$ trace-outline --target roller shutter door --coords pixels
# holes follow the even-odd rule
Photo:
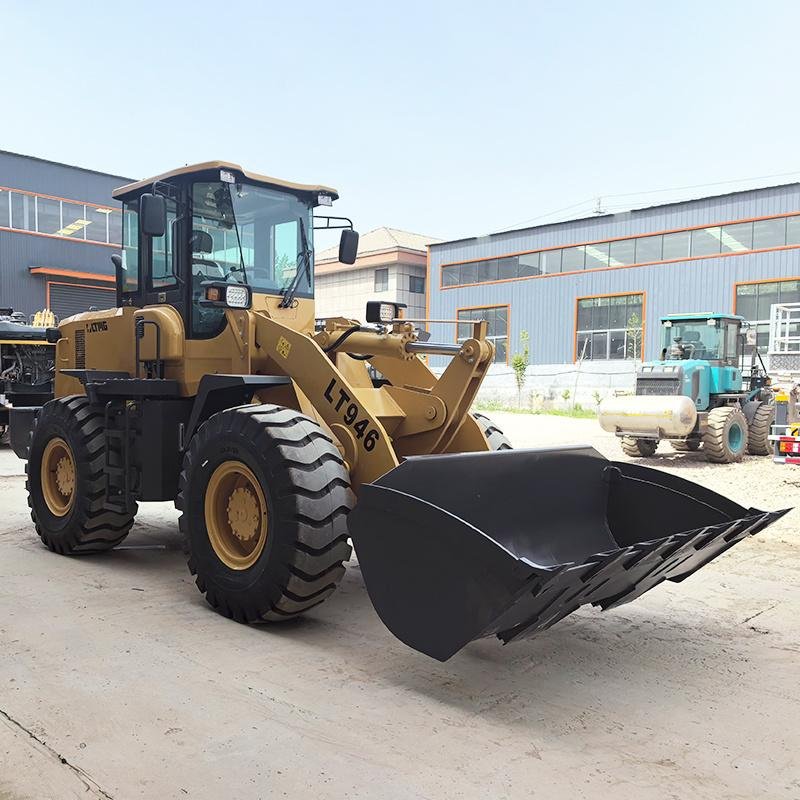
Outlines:
[[[95,287],[73,284],[51,283],[49,287],[49,299],[50,307],[60,321],[61,320],[74,314],[87,311],[93,307],[99,310],[115,307],[116,303],[115,291]]]

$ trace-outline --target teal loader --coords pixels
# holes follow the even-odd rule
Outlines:
[[[635,395],[609,398],[600,405],[599,420],[603,429],[616,434],[626,455],[633,457],[653,457],[661,440],[668,440],[673,448],[680,452],[702,450],[709,462],[728,463],[740,461],[744,454],[769,455],[773,450],[769,438],[774,417],[774,406],[769,378],[752,339],[753,332],[743,318],[735,315],[706,313],[671,314],[661,318],[662,347],[659,360],[645,363],[637,370]],[[744,366],[750,349],[750,364]]]

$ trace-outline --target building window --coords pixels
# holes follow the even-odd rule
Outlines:
[[[38,224],[38,231],[42,233],[55,234],[62,227],[61,222],[61,206],[60,201],[47,198],[38,198],[37,206]]]
[[[663,234],[645,235],[612,241],[599,242],[475,260],[468,262],[443,264],[441,268],[441,286],[445,288],[504,280],[536,277],[542,275],[619,267],[740,253],[749,251],[800,245],[800,213],[750,222],[739,222],[688,229]]]
[[[736,292],[735,313],[743,317],[755,327],[757,339],[757,348],[762,355],[767,352],[769,340],[769,328],[771,304],[800,303],[800,277],[795,279],[766,281],[767,282],[736,284]]]
[[[418,276],[409,276],[409,291],[412,293],[424,294],[425,290],[425,278]]]
[[[115,245],[121,244],[122,216],[120,210],[86,203],[81,203],[12,189],[0,188],[0,228],[10,228],[17,231],[43,234],[76,240]]]
[[[644,294],[628,294],[606,297],[579,298],[577,302],[576,351],[576,359],[607,360],[635,359],[643,357],[643,322]]]
[[[376,269],[374,276],[374,292],[383,292],[388,290],[388,268],[384,268],[380,269]]]
[[[472,336],[472,325],[463,323],[483,320],[487,321],[487,339],[491,340],[495,346],[494,363],[508,363],[508,357],[507,353],[509,332],[509,309],[508,305],[484,308],[472,308],[458,309],[457,314],[458,323],[457,340],[459,344]]]

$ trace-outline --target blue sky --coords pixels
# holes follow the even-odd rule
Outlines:
[[[0,1],[0,50],[4,64],[0,148],[140,178],[186,163],[221,157],[281,178],[334,185],[343,197],[335,209],[351,216],[362,232],[383,224],[449,239],[485,233],[524,222],[550,220],[591,209],[598,195],[611,210],[692,195],[718,193],[754,183],[732,183],[646,195],[642,192],[800,171],[800,69],[797,53],[800,7],[796,2],[544,3],[395,3],[152,2],[89,4]],[[800,181],[800,173],[755,183]]]

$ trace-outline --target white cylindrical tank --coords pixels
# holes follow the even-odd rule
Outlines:
[[[601,404],[598,416],[601,427],[611,433],[650,436],[661,438],[679,438],[687,436],[694,430],[697,420],[697,410],[691,398],[684,396],[664,396],[638,395],[605,399]]]

